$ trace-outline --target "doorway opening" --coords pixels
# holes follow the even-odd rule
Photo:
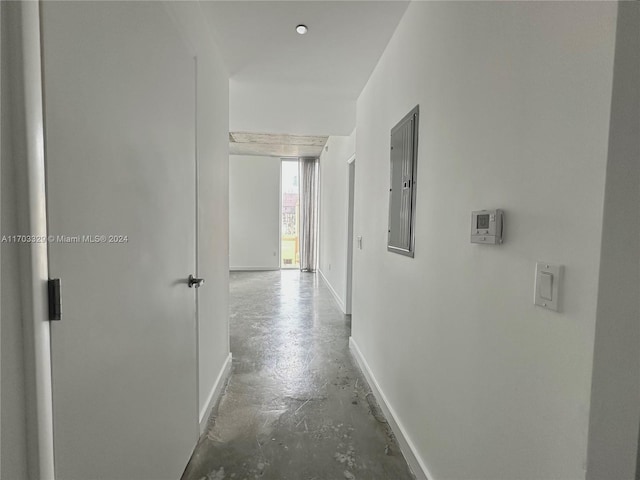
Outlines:
[[[347,238],[347,265],[345,313],[350,316],[352,312],[352,296],[353,274],[353,254],[354,232],[354,212],[355,190],[355,155],[348,160],[348,211],[347,215],[348,219]]]
[[[283,269],[296,269],[300,268],[300,193],[298,159],[282,159],[281,164],[281,211],[280,266]]]

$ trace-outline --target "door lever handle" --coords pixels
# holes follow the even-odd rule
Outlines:
[[[201,278],[197,278],[190,274],[188,278],[188,284],[189,288],[193,288],[193,287],[197,288],[201,286],[205,281],[205,279]]]

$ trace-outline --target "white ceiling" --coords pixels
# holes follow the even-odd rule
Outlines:
[[[232,78],[237,82],[262,83],[285,85],[304,85],[313,90],[335,93],[354,100],[359,94],[407,7],[408,2],[386,1],[214,1],[203,3],[202,8],[210,24]],[[295,33],[295,26],[301,22],[310,28],[306,36]]]
[[[355,102],[408,5],[407,1],[201,1],[201,7],[230,73],[230,114],[231,130],[324,135],[329,134],[350,134],[355,122]],[[295,26],[301,23],[308,25],[309,32],[302,36],[295,33]]]

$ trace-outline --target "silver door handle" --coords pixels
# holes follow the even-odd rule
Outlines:
[[[188,278],[188,284],[189,288],[193,288],[193,287],[197,288],[201,286],[205,281],[205,279],[201,278],[197,278],[190,274]]]

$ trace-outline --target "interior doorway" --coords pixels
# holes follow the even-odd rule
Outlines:
[[[281,210],[280,267],[283,269],[296,269],[300,268],[300,189],[298,159],[283,158],[281,162]]]
[[[354,211],[355,177],[355,155],[348,160],[348,207],[347,242],[347,267],[346,286],[345,313],[349,316],[352,312],[352,294],[353,272],[353,255],[354,233]]]

